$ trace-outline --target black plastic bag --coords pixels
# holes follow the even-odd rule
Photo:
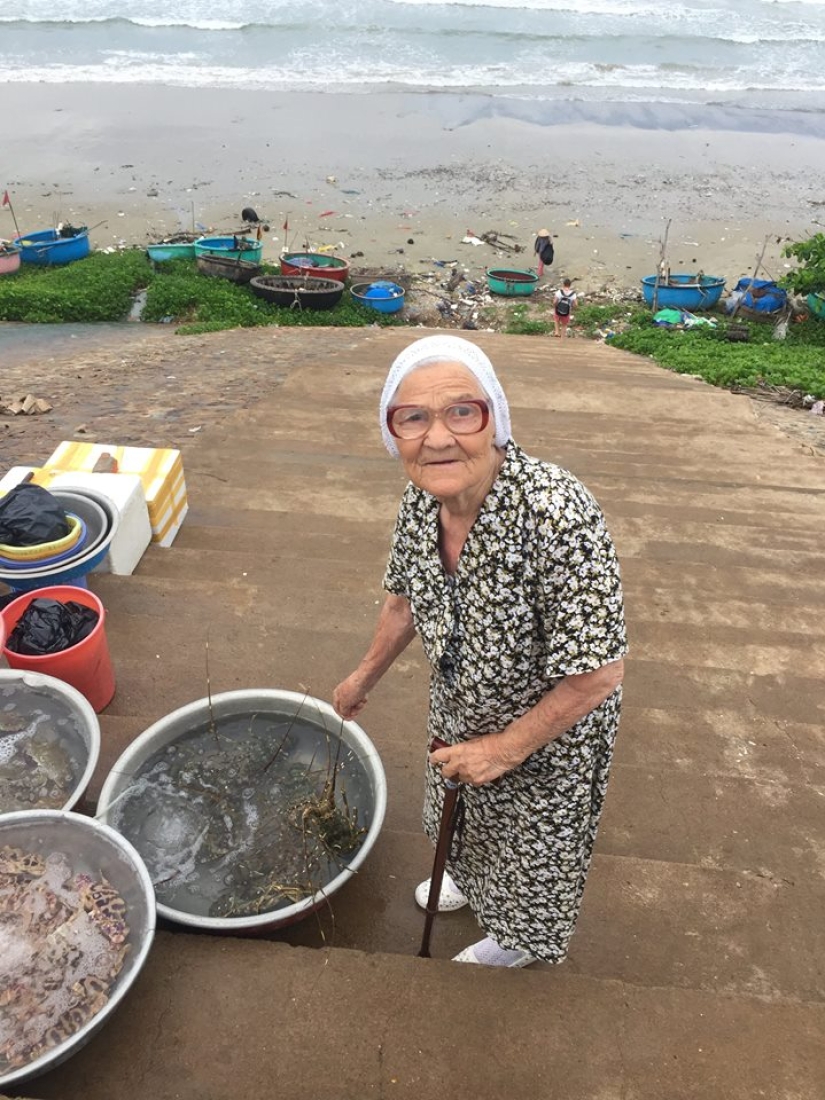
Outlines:
[[[6,645],[9,650],[24,655],[41,655],[60,652],[77,644],[91,633],[100,617],[95,609],[73,601],[65,603],[49,598],[36,598],[29,605],[8,637]]]
[[[71,528],[59,499],[42,487],[32,484],[23,484],[15,487],[0,499],[0,543],[18,547],[23,547],[52,542],[68,535]]]

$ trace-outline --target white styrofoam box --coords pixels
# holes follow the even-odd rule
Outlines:
[[[35,467],[19,466],[15,466],[8,470],[6,474],[0,480],[0,497],[8,492],[22,482],[27,475],[34,472]]]
[[[138,475],[119,473],[93,473],[71,472],[56,475],[49,479],[48,488],[85,488],[94,489],[105,495],[118,509],[120,520],[116,534],[103,561],[94,571],[99,572],[109,572],[119,575],[131,575],[152,540],[152,531],[141,479]]]

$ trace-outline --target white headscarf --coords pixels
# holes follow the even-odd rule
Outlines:
[[[477,379],[490,403],[495,425],[495,444],[501,448],[511,439],[511,426],[508,402],[491,362],[485,353],[470,341],[452,335],[437,335],[419,339],[402,351],[392,363],[382,391],[380,406],[380,425],[384,444],[392,457],[399,457],[399,451],[386,423],[387,410],[403,379],[412,371],[427,361],[455,362],[465,366]]]

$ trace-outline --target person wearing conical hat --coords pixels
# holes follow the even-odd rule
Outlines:
[[[554,258],[554,248],[550,232],[547,228],[539,229],[534,245],[534,251],[537,256],[537,273],[540,278],[544,272],[544,268],[552,265]]]

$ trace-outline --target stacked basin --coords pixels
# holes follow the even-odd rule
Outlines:
[[[51,551],[42,548],[20,548],[29,551],[43,551],[45,556],[17,560],[0,556],[0,581],[15,592],[26,592],[45,587],[68,584],[84,588],[86,575],[102,562],[116,533],[119,522],[119,513],[114,504],[103,494],[88,488],[61,487],[50,491],[60,502],[67,515],[75,517],[81,528],[81,537],[66,550],[54,544]]]

